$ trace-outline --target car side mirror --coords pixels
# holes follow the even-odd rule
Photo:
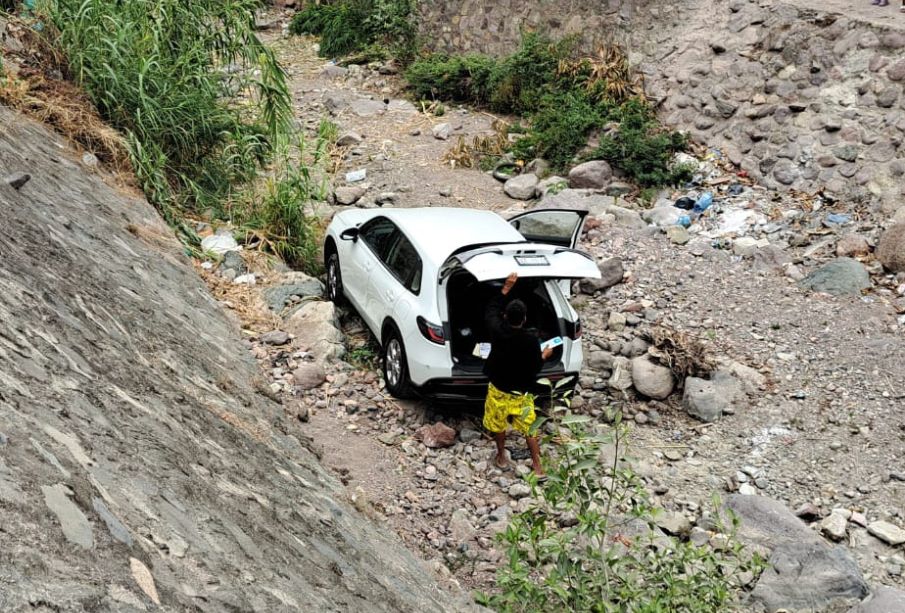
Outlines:
[[[360,234],[360,230],[356,227],[345,229],[340,235],[340,238],[343,240],[357,241]]]

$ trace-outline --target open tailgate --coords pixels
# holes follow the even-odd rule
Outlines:
[[[505,278],[514,272],[523,278],[566,279],[600,278],[600,271],[594,259],[586,253],[568,248],[552,245],[533,243],[509,243],[483,246],[457,254],[448,259],[441,271],[441,277],[447,275],[457,268],[463,267],[481,282]]]

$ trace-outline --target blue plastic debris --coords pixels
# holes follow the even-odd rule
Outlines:
[[[847,214],[829,214],[826,219],[826,223],[829,225],[843,225],[847,223],[851,222],[851,215]]]

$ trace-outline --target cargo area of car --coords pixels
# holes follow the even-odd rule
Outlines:
[[[453,361],[457,369],[467,373],[481,373],[485,361],[474,353],[478,343],[490,343],[491,339],[485,321],[487,308],[494,296],[499,294],[502,282],[479,282],[472,274],[460,269],[450,277],[447,283],[448,320],[451,332],[450,342]],[[524,278],[519,280],[507,299],[519,299],[526,303],[528,320],[525,326],[539,337],[539,342],[564,334],[545,280]],[[562,350],[558,349],[545,369],[554,369],[558,363]]]

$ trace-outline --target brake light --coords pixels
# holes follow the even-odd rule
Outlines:
[[[426,339],[434,343],[442,345],[445,344],[445,335],[443,327],[429,322],[421,316],[419,316],[416,321],[419,330]]]
[[[567,321],[566,324],[566,329],[568,337],[573,340],[579,340],[582,335],[582,327],[581,320],[579,319],[573,322]]]

